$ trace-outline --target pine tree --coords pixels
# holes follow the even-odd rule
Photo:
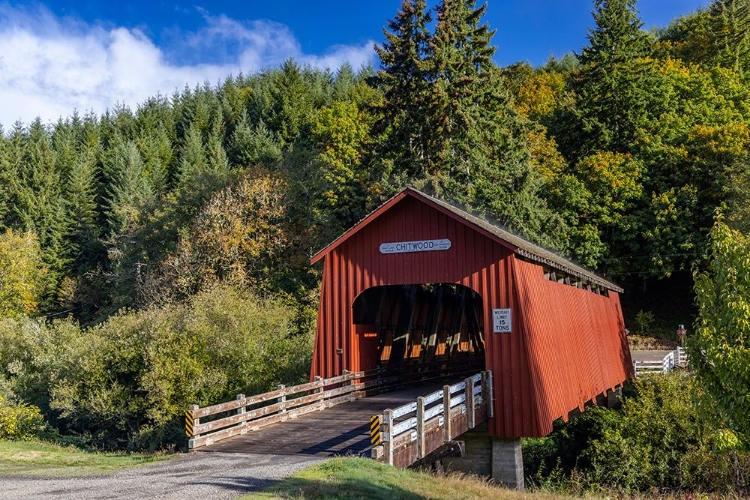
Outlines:
[[[4,224],[8,227],[22,228],[20,196],[25,184],[25,161],[28,139],[27,131],[21,122],[16,122],[4,142],[4,156],[7,184],[3,184],[2,195],[8,211],[4,215]]]
[[[580,152],[587,154],[594,151],[609,150],[621,153],[629,152],[638,127],[645,117],[646,106],[642,58],[649,53],[649,37],[642,29],[642,24],[635,6],[637,0],[595,0],[593,15],[597,26],[588,34],[589,46],[585,47],[580,56],[581,68],[576,85],[579,115],[584,133]]]
[[[748,71],[750,64],[750,0],[715,0],[710,7],[712,33],[716,36],[715,43],[719,61],[721,65],[730,68],[742,76]]]
[[[428,88],[430,84],[424,61],[430,37],[428,25],[431,21],[431,16],[427,9],[425,0],[404,0],[396,17],[386,24],[384,45],[375,47],[381,62],[381,69],[371,81],[382,89],[384,105],[380,110],[381,116],[374,128],[374,135],[380,136],[380,144],[376,155],[389,159],[388,175],[396,178],[409,179],[425,177],[430,169],[427,148],[427,140],[432,128],[427,111]],[[397,183],[405,183],[409,181],[403,180]]]
[[[147,203],[152,200],[153,194],[152,188],[148,181],[145,171],[145,165],[134,141],[128,141],[121,144],[114,153],[110,167],[110,177],[112,181],[108,187],[109,197],[109,208],[108,212],[112,234],[116,236],[126,230],[130,230],[140,222],[142,210]]]
[[[84,149],[73,165],[67,179],[65,202],[67,217],[70,222],[69,238],[74,272],[79,275],[93,268],[102,258],[102,247],[99,240],[98,218],[96,197],[97,191],[97,161],[95,152],[91,149]]]
[[[334,99],[342,101],[350,99],[350,94],[358,82],[354,71],[350,64],[344,63],[338,70],[333,81],[332,95]]]
[[[207,167],[210,172],[221,177],[226,177],[229,172],[229,164],[227,155],[223,145],[224,131],[224,123],[221,109],[217,107],[217,112],[212,121],[211,128],[207,143]]]
[[[195,125],[190,124],[184,139],[180,154],[180,168],[178,182],[178,186],[186,186],[194,179],[206,172],[208,168],[201,132]]]
[[[493,163],[498,130],[497,122],[510,112],[507,96],[502,94],[498,84],[500,76],[492,60],[496,49],[490,44],[493,33],[486,24],[480,24],[487,5],[476,8],[476,0],[445,0],[437,9],[437,26],[430,40],[426,61],[429,69],[430,87],[429,117],[434,128],[429,135],[428,146],[432,175],[461,201],[468,201],[468,188],[477,179],[477,170],[488,166]],[[509,142],[506,136],[506,147],[512,147]]]
[[[281,148],[263,122],[261,122],[253,129],[249,123],[246,113],[243,113],[231,137],[228,150],[231,163],[236,167],[249,167],[263,164],[267,168],[273,168],[281,161],[282,155]]]
[[[482,21],[487,6],[476,7],[476,0],[445,0],[437,6],[437,24],[432,35],[426,30],[431,18],[424,11],[424,2],[406,1],[386,32],[386,44],[378,50],[383,67],[373,80],[381,86],[384,95],[383,116],[378,122],[381,128],[380,151],[393,163],[385,168],[386,183],[392,187],[409,184],[463,204],[481,214],[487,215],[530,237],[541,241],[543,234],[559,223],[537,194],[539,186],[525,143],[527,128],[510,104],[510,97],[502,84],[502,76],[492,60],[496,49],[490,44],[494,32]],[[557,243],[546,238],[545,243]]]
[[[166,131],[164,126],[158,124],[157,128],[149,133],[143,132],[138,140],[139,150],[144,160],[144,172],[155,193],[163,195],[167,193],[170,182],[170,166],[173,161],[173,157],[172,144]]]
[[[18,192],[18,214],[24,230],[35,232],[39,237],[43,259],[49,270],[46,276],[44,299],[45,308],[52,307],[56,299],[57,288],[70,262],[70,249],[67,243],[67,236],[69,232],[69,221],[66,215],[62,190],[65,181],[56,168],[56,157],[48,131],[38,118],[29,127],[25,152],[17,171],[20,175],[21,181]]]
[[[12,203],[13,177],[10,162],[8,156],[8,142],[1,125],[0,128],[0,217],[0,231],[4,231],[7,226],[10,209],[10,204]]]

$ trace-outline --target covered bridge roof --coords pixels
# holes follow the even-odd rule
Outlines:
[[[311,262],[315,263],[358,232],[381,214],[397,203],[407,197],[418,199],[450,217],[463,223],[502,245],[506,246],[519,255],[529,260],[534,261],[567,274],[581,278],[605,288],[621,293],[623,289],[607,280],[560,256],[502,228],[453,205],[423,193],[412,188],[406,188],[383,204],[312,257]]]

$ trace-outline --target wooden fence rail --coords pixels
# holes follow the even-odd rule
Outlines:
[[[374,416],[373,420],[382,422],[379,431],[379,436],[372,436],[372,443],[384,443],[373,448],[372,455],[377,460],[402,468],[407,467],[434,452],[460,435],[480,424],[492,416],[492,374],[488,370],[474,375],[457,384],[444,386],[442,390],[437,391],[394,409],[385,410],[383,414]],[[373,428],[373,433],[377,433],[379,429]]]
[[[196,405],[191,405],[186,413],[186,430],[189,439],[188,448],[193,449],[208,445],[230,437],[243,434],[271,424],[295,418],[302,415],[327,408],[362,397],[366,390],[376,387],[382,383],[378,378],[382,370],[373,370],[365,372],[346,372],[340,376],[324,379],[318,377],[312,382],[290,387],[281,386],[276,390],[249,397],[239,393],[235,400],[202,408]],[[201,419],[211,416],[220,416],[210,421],[201,424]]]

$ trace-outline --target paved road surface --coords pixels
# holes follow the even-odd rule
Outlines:
[[[18,500],[35,499],[75,500],[82,499],[195,499],[206,500],[231,498],[249,492],[263,489],[305,467],[323,459],[313,456],[288,455],[284,456],[255,454],[191,453],[166,461],[105,475],[79,478],[44,478],[2,477],[0,470],[0,499]]]
[[[666,355],[667,355],[672,351],[668,350],[631,350],[631,358],[635,361],[662,361]]]

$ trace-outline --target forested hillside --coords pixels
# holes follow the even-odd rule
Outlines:
[[[297,353],[308,349],[321,269],[310,266],[308,257],[407,184],[469,209],[626,286],[625,304],[639,304],[639,297],[651,287],[666,287],[684,302],[692,303],[692,280],[674,277],[703,264],[709,232],[718,209],[736,229],[747,230],[750,149],[750,8],[745,0],[714,0],[707,9],[680,17],[662,30],[644,31],[634,0],[593,0],[594,27],[587,46],[541,67],[520,63],[500,68],[493,61],[495,43],[503,38],[483,21],[484,8],[473,0],[442,0],[436,9],[427,9],[426,0],[404,0],[400,11],[385,25],[378,69],[344,67],[328,71],[298,65],[293,59],[274,69],[156,96],[134,108],[118,107],[101,116],[73,112],[55,123],[6,124],[0,136],[0,317],[14,318],[5,335],[32,349],[30,317],[67,320],[40,326],[52,340],[90,326],[90,335],[117,340],[119,347],[73,377],[70,365],[52,364],[53,341],[25,366],[0,366],[0,381],[13,380],[13,391],[42,408],[47,417],[83,433],[94,424],[115,434],[127,419],[111,421],[85,384],[99,380],[96,374],[121,370],[123,387],[137,379],[141,395],[165,376],[152,366],[148,380],[138,375],[163,353],[112,365],[114,359],[128,359],[131,342],[156,349],[175,331],[207,336],[199,351],[206,356],[184,365],[217,384],[212,393],[163,391],[175,412],[160,420],[147,412],[164,402],[145,402],[131,411],[154,428],[173,417],[187,400],[203,403],[247,388],[224,373],[208,373],[211,362],[249,362],[236,353],[200,351],[207,347],[223,348],[208,331],[175,319],[183,308],[201,304],[209,317],[226,303],[267,301],[268,324],[280,324]],[[11,344],[0,348],[0,362],[17,361]]]
[[[750,104],[746,99],[750,18],[745,2],[721,0],[652,34],[644,31],[633,0],[594,1],[595,26],[580,53],[534,68],[522,63],[501,69],[492,62],[496,33],[481,20],[484,10],[472,1],[447,1],[431,12],[423,0],[407,1],[385,28],[385,41],[378,49],[382,67],[325,71],[287,62],[279,68],[151,98],[133,110],[121,106],[101,116],[72,114],[53,124],[12,124],[0,139],[2,257],[27,270],[2,282],[0,293],[15,297],[3,305],[5,314],[75,315],[87,322],[103,319],[119,309],[181,300],[218,282],[308,300],[319,276],[306,260],[315,251],[404,185],[412,185],[463,205],[618,281],[631,284],[650,278],[663,278],[699,262],[716,209],[722,207],[740,222],[746,199]]]

